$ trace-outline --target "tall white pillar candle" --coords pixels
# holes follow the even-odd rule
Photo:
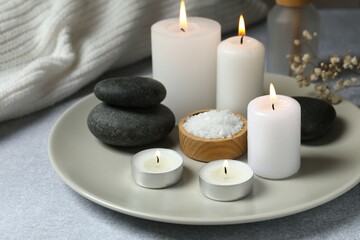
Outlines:
[[[245,35],[245,24],[241,15],[239,23],[239,36],[229,38],[221,42],[218,47],[217,70],[217,80],[216,107],[219,109],[228,109],[246,115],[248,103],[253,99],[263,94],[264,63],[265,51],[264,45],[256,39],[246,36]]]
[[[221,38],[221,28],[218,22],[205,18],[193,17],[187,19],[187,26],[180,26],[178,18],[168,19],[157,22],[151,28],[152,54],[152,58],[153,78],[163,83],[167,91],[167,95],[163,103],[167,106],[174,112],[177,122],[188,113],[197,109],[202,109],[215,108],[216,100],[216,50]]]
[[[297,101],[290,97],[275,94],[275,90],[273,88],[273,94],[259,97],[251,101],[248,106],[248,163],[256,175],[271,179],[280,179],[288,177],[294,174],[299,170],[300,166],[301,122],[301,108]]]

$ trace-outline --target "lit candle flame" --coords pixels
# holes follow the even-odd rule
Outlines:
[[[160,155],[161,155],[159,150],[158,149],[155,153],[156,162],[159,163],[160,159]]]
[[[239,19],[238,32],[238,36],[241,36],[242,38],[244,37],[246,33],[245,26],[245,22],[242,14]],[[242,44],[242,41],[241,42]]]
[[[224,160],[223,165],[223,167],[225,175],[229,174],[228,173],[229,168],[229,164],[227,160]]]
[[[270,84],[270,98],[272,105],[273,110],[275,110],[275,109],[274,105],[277,99],[277,97],[275,89],[273,84],[271,82]]]
[[[184,0],[181,0],[180,7],[180,9],[179,24],[181,31],[186,32],[188,27],[187,20],[186,9]]]

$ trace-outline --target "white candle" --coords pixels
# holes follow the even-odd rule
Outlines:
[[[271,94],[259,97],[251,101],[248,106],[248,163],[254,171],[255,174],[265,178],[276,179],[280,179],[288,177],[296,173],[300,167],[301,121],[301,109],[299,103],[291,97],[276,95],[275,90],[272,86],[270,89]]]
[[[167,187],[176,183],[180,180],[182,174],[183,166],[183,160],[181,156],[176,152],[169,149],[165,149],[160,148],[156,149],[148,149],[140,152],[134,155],[131,161],[132,176],[135,182],[139,185],[148,188],[163,188]]]
[[[252,190],[253,180],[253,172],[250,167],[246,164],[242,162],[234,160],[217,160],[204,165],[200,170],[199,175],[200,184],[201,192],[207,197],[214,200],[221,201],[231,201],[235,200],[240,199],[250,194]]]
[[[264,71],[264,63],[265,49],[263,44],[255,39],[247,36],[245,36],[245,26],[241,15],[239,23],[239,36],[229,38],[221,42],[218,47],[217,72],[217,78],[216,107],[219,109],[229,109],[236,112],[240,112],[242,115],[246,115],[248,103],[253,99],[261,95],[262,96]]]
[[[221,28],[218,22],[205,18],[194,17],[182,20],[180,25],[178,18],[162,20],[156,23],[151,27],[152,57],[153,78],[163,83],[167,91],[167,95],[163,103],[167,106],[174,112],[177,122],[188,113],[196,109],[202,109],[215,108],[216,96],[216,50],[221,38]]]

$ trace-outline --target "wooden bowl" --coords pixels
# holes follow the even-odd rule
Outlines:
[[[181,149],[185,155],[193,159],[205,162],[209,162],[214,160],[225,159],[233,159],[238,157],[245,153],[247,149],[247,122],[246,118],[238,113],[233,113],[240,117],[243,122],[243,128],[236,134],[230,138],[218,139],[205,139],[191,134],[184,129],[183,125],[187,118],[191,116],[196,115],[200,113],[210,111],[210,109],[205,109],[192,112],[180,120],[179,125],[179,140]]]

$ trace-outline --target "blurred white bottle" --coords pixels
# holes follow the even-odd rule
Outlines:
[[[287,53],[292,55],[296,54],[300,55],[306,53],[317,54],[318,46],[318,37],[314,38],[310,41],[310,45],[314,53],[310,52],[308,48],[302,44],[297,46],[293,44],[294,39],[301,39],[304,30],[308,30],[311,34],[315,32],[318,33],[319,29],[319,14],[316,8],[311,4],[311,0],[276,0],[276,5],[272,8],[268,14],[267,22],[268,40],[267,68],[267,72],[276,73],[286,75],[290,75],[289,61],[286,57]]]

